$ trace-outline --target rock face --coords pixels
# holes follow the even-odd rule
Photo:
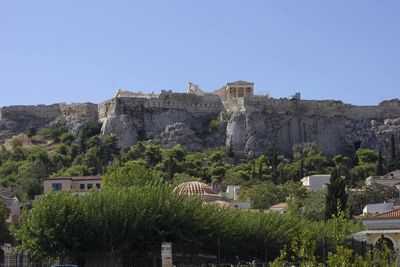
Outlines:
[[[169,147],[171,148],[179,144],[184,148],[188,150],[195,151],[200,151],[204,149],[204,147],[200,138],[196,136],[195,132],[184,123],[176,123],[172,125],[168,125],[163,133],[159,137],[160,144],[164,147]]]
[[[234,151],[255,154],[265,153],[275,144],[280,153],[290,156],[294,145],[304,142],[316,142],[325,154],[332,155],[344,153],[357,142],[363,147],[370,147],[388,154],[390,146],[390,136],[394,134],[396,143],[400,145],[400,100],[385,101],[376,106],[356,106],[345,104],[340,101],[327,101],[272,99],[260,96],[248,97],[222,102],[218,95],[208,94],[201,96],[193,94],[164,92],[162,94],[137,97],[115,97],[98,105],[89,103],[68,105],[60,104],[45,106],[14,106],[0,108],[0,142],[17,133],[25,131],[32,124],[42,127],[58,122],[65,123],[73,133],[77,133],[82,125],[91,119],[99,120],[102,124],[102,136],[114,134],[118,137],[120,147],[132,145],[145,137],[156,140],[164,146],[169,147],[179,144],[190,150],[197,150],[224,145],[232,147]],[[210,131],[208,128],[210,121],[220,117],[220,125]]]
[[[174,145],[179,143],[192,149],[197,150],[203,147],[195,133],[203,132],[207,128],[210,121],[218,117],[223,108],[222,104],[217,95],[211,95],[199,96],[192,94],[165,93],[155,98],[143,98],[121,97],[116,98],[106,101],[99,105],[99,116],[100,120],[103,124],[102,131],[102,135],[106,135],[111,133],[116,134],[119,138],[119,145],[122,147],[136,143],[140,138],[139,134],[152,138],[159,136],[163,145],[168,146],[167,141]],[[193,139],[191,145],[189,145],[189,139]]]
[[[361,143],[361,147],[370,147],[388,153],[390,145],[390,136],[394,133],[397,143],[399,143],[400,125],[400,100],[384,101],[378,106],[370,106],[362,107],[347,105],[337,101],[310,101],[288,100],[270,100],[258,98],[244,100],[241,108],[237,108],[228,121],[227,130],[227,146],[231,143],[235,151],[244,151],[250,154],[265,153],[275,143],[279,151],[286,155],[290,155],[294,144],[305,142],[316,142],[326,155],[337,155],[345,152],[356,143]]]
[[[83,103],[81,104],[70,104],[72,105],[61,104],[28,106],[14,106],[2,107],[0,110],[0,142],[10,137],[14,134],[24,132],[29,126],[34,125],[40,128],[56,123],[64,123],[73,133],[77,133],[82,125],[91,120],[97,120],[98,116],[97,105],[90,103]]]

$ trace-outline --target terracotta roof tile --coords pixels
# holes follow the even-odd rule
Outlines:
[[[387,220],[396,219],[400,219],[400,209],[396,209],[391,211],[379,214],[369,217],[364,218],[364,220]]]
[[[43,180],[100,180],[103,178],[100,176],[54,176],[52,177],[46,178]]]

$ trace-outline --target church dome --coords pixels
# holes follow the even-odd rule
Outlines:
[[[211,188],[211,187],[204,183],[195,181],[191,181],[193,182],[187,182],[180,184],[173,189],[173,192],[179,195],[200,196],[206,201],[222,200],[223,198]]]

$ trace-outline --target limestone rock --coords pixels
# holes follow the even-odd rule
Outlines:
[[[122,148],[136,143],[138,138],[138,133],[136,128],[131,118],[127,115],[116,115],[118,116],[113,116],[106,118],[102,119],[102,124],[101,135],[104,136],[112,134],[116,135],[118,138],[118,146]]]
[[[204,149],[204,147],[202,144],[202,140],[196,136],[194,131],[185,124],[183,123],[175,123],[172,125],[168,125],[163,133],[157,138],[160,142],[161,146],[170,148],[175,146],[179,144],[187,150],[192,151],[200,151]]]

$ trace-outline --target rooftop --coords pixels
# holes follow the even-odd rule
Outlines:
[[[74,181],[85,180],[100,180],[103,178],[100,176],[54,176],[52,177],[46,178],[43,180],[70,180]]]
[[[228,81],[227,85],[254,85],[254,83],[249,82],[241,80],[237,80],[239,81],[229,82]]]
[[[287,209],[288,207],[288,203],[284,202],[280,203],[279,203],[271,206],[270,209]]]
[[[396,209],[391,211],[379,214],[370,217],[366,217],[362,219],[364,220],[387,220],[400,219],[400,209]]]

